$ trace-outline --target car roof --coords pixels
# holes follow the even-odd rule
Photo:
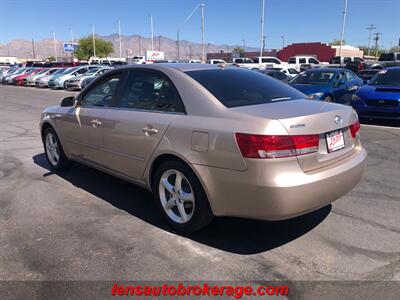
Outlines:
[[[117,68],[119,69],[117,70],[126,69],[142,68],[155,69],[161,70],[163,69],[170,68],[177,69],[184,72],[191,71],[204,70],[213,69],[217,69],[222,68],[217,65],[208,64],[190,63],[164,63],[160,64],[151,64],[129,65]]]
[[[349,70],[341,68],[333,68],[325,67],[323,68],[308,69],[304,72],[312,72],[310,71],[317,72],[325,72],[329,71],[334,72],[349,71]]]

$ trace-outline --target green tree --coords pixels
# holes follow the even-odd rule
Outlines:
[[[91,57],[94,56],[93,45],[93,41],[92,36],[88,36],[79,40],[79,43],[77,49],[74,54],[77,59],[81,60],[87,60]],[[95,37],[95,42],[96,56],[102,58],[102,57],[106,57],[114,51],[112,43],[97,37]]]
[[[368,55],[368,47],[364,45],[361,45],[357,47],[364,52],[364,56]],[[375,56],[375,45],[371,45],[369,53],[369,56]],[[386,49],[380,48],[379,50],[378,48],[377,55],[378,59],[381,54],[386,52]]]
[[[333,41],[329,43],[329,45],[334,46],[339,46],[340,44],[340,40],[336,39],[333,40]],[[346,44],[345,40],[343,40],[343,44],[341,45],[345,45]]]
[[[54,56],[50,56],[46,59],[49,59],[47,60],[51,62],[56,61],[56,58]]]
[[[240,47],[237,47],[233,49],[232,52],[235,53],[240,53],[241,54],[245,52],[245,50],[244,49]]]

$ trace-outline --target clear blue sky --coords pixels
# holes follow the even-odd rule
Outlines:
[[[74,36],[79,37],[89,34],[91,24],[95,24],[96,34],[105,35],[117,32],[117,20],[121,19],[122,34],[138,34],[150,37],[150,26],[149,15],[152,14],[154,19],[154,33],[175,39],[177,28],[201,0],[12,0],[0,0],[0,44],[15,38],[35,39],[50,38],[54,30],[58,39],[69,40],[69,27],[73,28]],[[328,42],[335,38],[339,39],[344,0],[266,0],[265,21],[266,48],[279,48],[282,44],[281,36],[285,35],[285,43],[319,41]],[[246,45],[259,47],[261,0],[205,0],[205,14],[206,42],[218,44],[242,44],[242,39],[246,39]],[[376,25],[377,31],[382,33],[382,46],[397,45],[400,35],[400,0],[348,0],[349,4],[345,35],[346,42],[353,45],[368,44],[368,33],[366,29],[371,22]],[[181,39],[187,39],[196,42],[200,42],[200,14],[198,11],[181,31]]]

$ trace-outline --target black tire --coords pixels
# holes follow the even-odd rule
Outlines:
[[[46,158],[49,164],[51,169],[55,171],[61,171],[69,169],[72,165],[72,163],[66,156],[63,149],[60,141],[55,131],[52,127],[49,127],[45,129],[43,136],[44,151],[45,151]],[[56,141],[58,146],[58,150],[59,158],[55,164],[54,160],[50,158],[46,144],[47,137],[51,134],[54,137]]]
[[[67,82],[65,81],[63,85],[64,90],[67,90]]]
[[[328,97],[325,97],[323,101],[328,102],[334,102],[333,98],[330,96],[326,96]]]
[[[206,195],[200,182],[194,172],[183,162],[176,160],[170,160],[162,163],[155,172],[153,183],[153,192],[156,203],[161,213],[166,220],[174,229],[182,232],[191,233],[199,230],[207,226],[211,222],[214,217]],[[164,209],[161,201],[159,187],[160,181],[163,174],[168,171],[175,171],[175,170],[184,175],[190,186],[194,195],[194,203],[193,214],[187,222],[183,223],[178,223],[171,218]]]

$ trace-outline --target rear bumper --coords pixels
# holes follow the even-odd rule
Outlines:
[[[218,216],[233,216],[266,220],[276,220],[287,219],[310,212],[325,206],[336,200],[351,190],[361,179],[367,154],[364,148],[357,146],[353,151],[352,155],[324,169],[311,173],[304,173],[296,162],[290,161],[268,162],[264,164],[254,160],[247,160],[248,170],[243,172],[197,165],[192,166],[202,182],[207,194],[214,214]]]

